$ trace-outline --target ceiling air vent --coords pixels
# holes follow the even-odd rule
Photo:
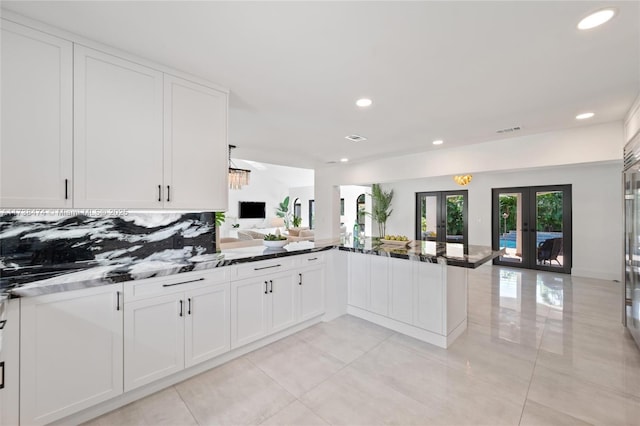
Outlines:
[[[506,133],[510,133],[521,130],[521,127],[519,126],[513,126],[515,127],[506,128],[497,130],[496,133],[501,134]]]
[[[356,134],[352,134],[344,137],[349,140],[354,142],[358,142],[367,140],[367,138]]]

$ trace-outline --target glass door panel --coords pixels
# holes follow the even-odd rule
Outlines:
[[[419,198],[420,213],[418,217],[420,218],[420,235],[415,238],[427,241],[437,241],[439,225],[437,209],[438,203],[438,196],[425,194],[425,195]]]
[[[563,244],[563,207],[564,203],[563,196],[563,191],[535,191],[536,224],[536,260],[539,265],[547,265],[551,267],[560,268],[564,267]]]
[[[444,194],[446,201],[444,206],[446,210],[446,242],[460,243],[464,242],[464,232],[466,227],[464,209],[465,211],[465,196],[460,194]]]
[[[499,212],[498,216],[499,240],[498,248],[505,249],[506,253],[500,257],[500,260],[511,263],[522,263],[523,257],[524,238],[522,224],[522,216],[523,194],[520,192],[499,192],[498,196]]]

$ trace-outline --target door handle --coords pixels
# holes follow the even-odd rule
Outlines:
[[[302,273],[299,273],[299,284],[301,287],[302,283]]]
[[[188,298],[188,307],[187,314],[190,315],[191,315],[191,298]]]
[[[161,186],[162,185],[158,185],[158,202],[161,202],[162,201],[162,197],[161,190],[162,192]]]
[[[179,301],[180,305],[180,311],[179,316],[182,317],[183,315],[183,300],[181,300]]]
[[[268,282],[266,281],[264,281],[265,285],[265,294],[268,294]]]
[[[120,309],[120,291],[117,291],[116,293],[117,303],[116,310],[119,311]]]
[[[170,202],[170,185],[167,185],[167,200],[165,201]]]
[[[64,182],[65,188],[64,188],[65,190],[65,200],[68,199],[68,179],[65,179],[65,184]]]
[[[269,280],[271,286],[270,291],[270,293],[273,293],[273,281],[271,280]]]

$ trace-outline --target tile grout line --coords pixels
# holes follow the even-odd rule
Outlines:
[[[522,422],[522,420],[528,399],[528,397],[534,377],[538,359],[539,357],[540,350],[544,336],[547,330],[548,312],[545,320],[540,342],[537,346],[536,350],[536,354],[529,382],[523,403],[519,421],[518,424],[519,426]]]
[[[175,385],[171,386],[178,395],[180,399],[188,410],[194,421],[197,425],[200,425],[200,423],[193,412],[192,411],[189,405],[184,399],[179,390]]]

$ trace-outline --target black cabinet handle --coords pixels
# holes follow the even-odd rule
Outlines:
[[[202,278],[190,280],[176,283],[172,284],[163,284],[163,287],[169,287],[174,286],[181,285],[189,283],[196,282],[204,280],[204,278],[200,277]]]
[[[1,321],[0,322],[0,330],[2,330],[5,326],[7,322],[7,320],[3,320]]]
[[[117,291],[116,294],[117,301],[117,305],[116,308],[118,312],[120,309],[120,291]]]
[[[316,257],[312,258],[309,258],[308,261],[314,261],[319,259]]]
[[[65,179],[65,200],[68,199],[68,179]]]
[[[299,285],[302,285],[302,273],[299,273]]]
[[[183,301],[181,300],[179,301],[180,305],[180,311],[179,316],[182,317],[183,315]]]
[[[273,281],[271,280],[269,281],[271,285],[270,293],[273,293]]]
[[[5,372],[4,374],[5,366],[5,362],[3,361],[1,362],[0,363],[0,389],[3,389],[5,386]]]
[[[267,281],[263,282],[265,283],[265,294],[268,294],[268,283]]]
[[[162,190],[161,185],[158,185],[158,202],[161,202],[162,201],[162,197],[161,190]]]
[[[267,267],[254,268],[255,271],[267,269],[272,268],[276,268],[281,266],[280,264],[276,264],[278,265],[266,266]]]
[[[188,309],[187,314],[190,315],[191,315],[191,298],[188,298]]]
[[[167,185],[167,202],[170,202],[170,185]]]

